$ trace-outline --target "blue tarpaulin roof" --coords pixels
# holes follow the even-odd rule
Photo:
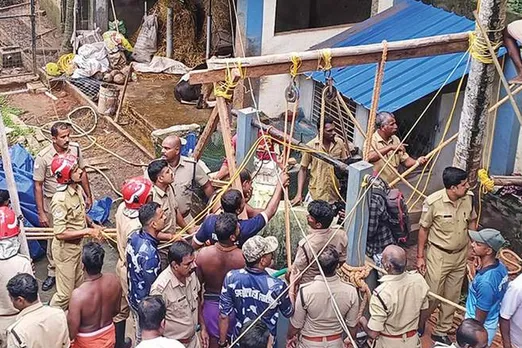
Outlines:
[[[412,0],[404,0],[391,8],[312,48],[314,49],[355,46],[379,43],[386,39],[388,42],[470,31],[474,30],[474,22],[468,19],[421,2]],[[446,85],[460,78],[465,72],[467,57],[461,60],[464,53],[456,53],[436,56],[390,61],[386,63],[383,83],[380,97],[379,110],[395,111],[435,91],[441,87],[457,64],[458,68],[448,80]],[[342,94],[369,109],[371,104],[376,68],[376,63],[366,64],[332,69],[332,74],[337,88]],[[320,71],[311,75],[314,80],[324,82],[324,74]]]

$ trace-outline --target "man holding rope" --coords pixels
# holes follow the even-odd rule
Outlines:
[[[51,173],[51,164],[54,157],[60,154],[70,154],[77,157],[79,166],[83,171],[84,167],[83,157],[80,148],[80,144],[70,141],[71,135],[71,128],[70,124],[60,121],[54,123],[51,128],[52,143],[40,151],[36,157],[34,165],[33,178],[35,186],[34,191],[40,227],[53,227],[53,220],[50,208],[50,203],[53,196],[56,191],[58,184],[56,177]],[[52,254],[52,240],[49,240],[47,245],[48,271],[48,276],[44,281],[42,285],[42,290],[47,291],[53,287],[56,281],[55,274],[55,263]],[[93,201],[92,193],[90,187],[86,171],[82,177],[81,185],[86,196],[85,199],[86,210],[88,211],[92,205]]]

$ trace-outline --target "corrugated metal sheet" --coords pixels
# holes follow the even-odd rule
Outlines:
[[[384,40],[394,41],[469,31],[474,29],[474,22],[468,19],[422,3],[418,1],[404,0],[388,10],[359,24],[347,31],[312,48],[343,47],[378,43]],[[437,90],[444,82],[465,53],[457,53],[430,57],[409,59],[387,62],[381,92],[379,110],[395,111]],[[372,94],[376,69],[376,63],[332,69],[332,76],[338,89],[342,94],[367,108],[371,107]],[[460,78],[465,72],[467,56],[459,63],[458,67],[447,83],[450,83]],[[316,72],[312,76],[315,80],[324,82],[324,73]]]

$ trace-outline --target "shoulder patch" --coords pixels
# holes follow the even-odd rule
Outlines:
[[[52,144],[51,144],[47,146],[41,150],[40,151],[37,155],[37,157],[42,157],[50,151]]]
[[[425,204],[431,205],[442,198],[442,192],[440,191],[438,191],[428,196],[425,200]]]
[[[183,160],[186,162],[195,164],[196,163],[198,162],[195,159],[187,157],[183,157]]]

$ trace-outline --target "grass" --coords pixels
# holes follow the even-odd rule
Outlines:
[[[8,137],[13,140],[17,139],[18,137],[23,136],[34,133],[34,130],[31,128],[22,126],[17,124],[11,119],[10,115],[18,116],[22,114],[24,110],[10,106],[7,101],[5,97],[0,96],[0,109],[2,112],[2,118],[5,126],[10,128],[14,131],[8,134]]]

